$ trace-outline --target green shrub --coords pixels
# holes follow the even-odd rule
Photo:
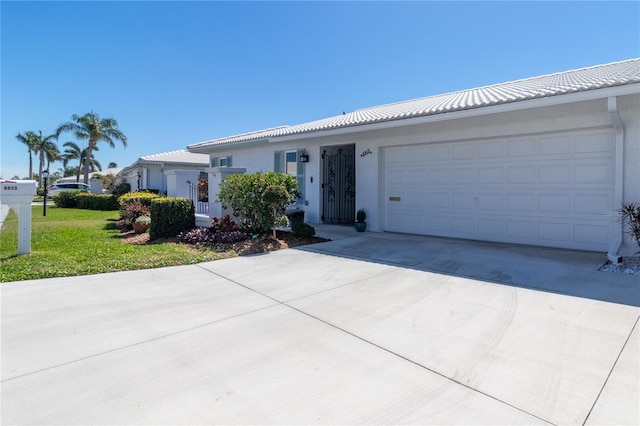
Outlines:
[[[315,228],[307,223],[296,223],[292,228],[292,233],[295,235],[303,237],[310,237],[316,235]]]
[[[118,202],[118,198],[116,196],[105,194],[101,194],[81,193],[76,195],[76,199],[77,207],[81,209],[108,211],[119,210],[120,206]]]
[[[259,172],[251,174],[235,174],[230,176],[221,184],[218,196],[223,208],[232,207],[234,216],[238,217],[242,227],[254,233],[264,232],[272,228],[277,218],[284,213],[285,206],[294,201],[299,196],[298,185],[296,178],[283,173],[269,172]],[[274,205],[274,198],[268,194],[275,194],[271,188],[265,198],[265,190],[276,186],[282,187],[289,197]],[[284,193],[282,190],[277,192]]]
[[[45,195],[45,188],[37,188],[36,195],[41,197]]]
[[[84,191],[76,190],[72,190],[68,191],[64,191],[60,192],[51,198],[56,206],[62,208],[77,208],[77,203],[76,199],[78,195],[84,193]]]
[[[112,192],[113,195],[118,197],[127,193],[131,193],[131,186],[129,183],[125,182],[121,182],[115,186]]]
[[[195,209],[192,201],[184,198],[167,198],[166,197],[153,199],[151,203],[150,215],[152,219],[149,231],[151,240],[166,237],[175,237],[182,232],[189,230],[195,227]]]

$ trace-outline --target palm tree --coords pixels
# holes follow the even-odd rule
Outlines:
[[[84,182],[88,184],[88,176],[90,168],[90,161],[93,151],[97,147],[97,143],[102,140],[109,144],[112,148],[116,146],[114,140],[120,140],[125,148],[127,145],[127,137],[118,127],[117,121],[113,118],[107,118],[101,119],[99,115],[93,111],[82,116],[72,115],[72,121],[60,125],[57,131],[58,133],[69,131],[74,132],[76,137],[81,140],[88,140],[87,152],[84,158],[85,167],[84,168]]]
[[[23,134],[19,134],[15,138],[27,146],[28,153],[29,157],[29,172],[28,179],[33,179],[33,162],[32,153],[35,152],[34,145],[35,137],[35,133],[31,131],[27,131]]]
[[[45,162],[45,158],[50,158],[55,159],[59,153],[58,146],[52,141],[58,139],[58,133],[46,136],[42,136],[42,131],[39,131],[39,134],[34,134],[34,138],[33,142],[34,150],[39,156],[39,174],[38,172],[39,187],[42,188],[42,172]]]
[[[66,170],[68,164],[70,160],[79,160],[79,164],[77,168],[76,178],[76,182],[79,182],[80,176],[81,171],[83,167],[84,160],[87,154],[87,148],[82,149],[75,143],[71,141],[67,141],[62,145],[68,148],[64,152],[62,156],[63,166]],[[89,158],[89,166],[91,172],[98,170],[102,170],[101,164],[97,161],[92,153]],[[99,150],[97,146],[93,149],[95,151]]]

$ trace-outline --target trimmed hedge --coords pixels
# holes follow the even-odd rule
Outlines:
[[[81,209],[108,211],[120,210],[120,206],[118,202],[118,197],[106,194],[101,194],[81,193],[76,195],[76,199],[77,207]]]
[[[51,198],[55,205],[60,208],[77,208],[77,203],[76,199],[78,194],[84,193],[84,191],[78,190],[71,190],[69,191],[64,191],[60,192]]]
[[[167,237],[175,237],[182,232],[189,230],[195,227],[195,209],[192,201],[184,198],[167,198],[161,197],[151,200],[151,207],[150,212],[152,220],[149,230],[151,240]]]

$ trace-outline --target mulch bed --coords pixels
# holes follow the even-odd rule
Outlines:
[[[224,251],[233,250],[239,255],[245,255],[263,253],[311,244],[325,242],[330,240],[318,237],[305,237],[297,236],[289,232],[277,230],[275,239],[271,232],[257,235],[255,238],[249,238],[245,240],[231,244],[219,244],[211,247],[217,250]],[[170,242],[179,243],[178,238],[163,238],[150,241],[148,232],[137,234],[126,225],[123,220],[117,223],[121,238],[124,244],[154,244]]]

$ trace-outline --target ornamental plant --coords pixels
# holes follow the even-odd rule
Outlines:
[[[640,246],[640,203],[625,203],[619,211],[621,215],[621,220],[628,224],[628,233],[635,241],[639,248]]]
[[[298,184],[295,177],[276,172],[257,172],[248,174],[235,174],[230,176],[221,184],[218,196],[223,208],[232,208],[234,216],[240,220],[240,227],[254,233],[261,233],[272,229],[277,218],[284,213],[286,206],[295,201],[299,194]],[[283,194],[280,189],[273,189],[273,187],[282,187],[289,196],[275,197],[276,193]]]

